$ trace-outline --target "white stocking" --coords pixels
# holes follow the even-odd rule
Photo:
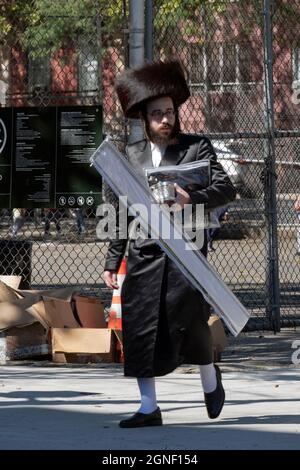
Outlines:
[[[200,372],[203,390],[206,393],[210,393],[212,392],[217,388],[216,371],[213,363],[211,363],[207,365],[200,365]]]
[[[141,398],[141,405],[138,411],[145,414],[152,413],[157,407],[156,395],[155,384],[155,377],[149,378],[138,378],[137,380],[140,392]]]

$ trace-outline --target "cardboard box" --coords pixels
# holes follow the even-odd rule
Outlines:
[[[72,297],[74,290],[73,286],[68,288],[55,289],[44,291],[16,291],[22,298],[20,299],[20,303],[27,301],[28,305],[31,303],[32,311],[31,313],[48,329],[52,327],[68,327],[73,328],[80,327],[79,323],[76,320],[73,313],[72,302]]]
[[[222,322],[218,316],[214,314],[209,318],[208,323],[211,331],[213,344],[214,362],[219,362],[221,359],[221,353],[225,348],[226,347],[228,342],[227,338]]]
[[[20,327],[12,327],[0,333],[0,363],[5,363],[10,360],[14,360],[27,359],[50,354],[50,349],[47,340],[47,333],[44,327],[40,323],[36,322],[33,324]]]
[[[73,305],[75,317],[82,327],[87,328],[106,328],[107,324],[104,313],[104,308],[102,303],[100,299],[95,297],[89,297],[77,294],[73,296],[75,305]]]
[[[4,330],[13,326],[23,326],[27,324],[31,324],[37,321],[43,325],[46,330],[52,327],[68,327],[73,328],[80,327],[73,314],[72,301],[73,288],[56,289],[48,291],[24,291],[11,289],[0,282],[0,330]]]
[[[10,275],[0,275],[0,281],[4,283],[8,286],[14,289],[18,289],[20,285],[22,278],[22,276]]]
[[[116,362],[117,355],[116,350],[116,346],[120,335],[118,331],[118,337],[114,330],[103,328],[89,328],[75,329],[67,328],[63,329],[59,328],[53,328],[51,332],[52,346],[52,352],[53,362],[76,363],[81,363],[94,362],[98,363],[105,362]]]
[[[121,345],[116,352],[117,337],[113,330],[106,330],[106,324],[103,305],[100,299],[86,296],[74,295],[74,287],[70,288],[42,291],[23,291],[9,288],[6,284],[0,283],[0,330],[2,334],[3,351],[7,351],[7,340],[3,338],[16,336],[15,341],[23,334],[24,338],[23,348],[27,347],[33,351],[32,338],[25,334],[28,330],[13,327],[39,325],[33,328],[42,327],[45,332],[43,339],[44,353],[49,354],[49,349],[46,345],[47,332],[54,330],[61,331],[62,338],[75,337],[75,343],[82,347],[77,351],[69,350],[71,342],[67,342],[66,351],[53,351],[53,359],[59,362],[115,362],[116,356],[121,357]],[[60,339],[59,332],[49,335],[50,351],[53,338]],[[75,330],[82,330],[77,338]],[[96,339],[91,330],[97,332]],[[42,350],[35,349],[37,353]],[[27,352],[23,357],[28,356]]]
[[[80,327],[79,323],[75,320],[71,304],[72,298],[73,288],[62,289],[47,291],[23,291],[15,290],[0,282],[0,344],[1,358],[2,362],[14,359],[24,359],[35,356],[48,355],[51,351],[51,342],[47,341],[48,337],[47,334],[51,326],[78,328]]]
[[[23,326],[32,324],[36,322],[37,320],[27,308],[31,308],[32,302],[25,301],[21,301],[16,291],[10,287],[3,282],[0,281],[0,331],[4,331],[15,326]]]
[[[0,279],[0,302],[7,302],[14,301],[18,299],[18,297],[13,288],[11,287],[3,280],[4,276],[1,276],[2,279]]]
[[[49,327],[54,328],[80,328],[80,324],[76,320],[74,316],[73,311],[71,299],[60,299],[43,296],[43,304],[39,305],[39,312],[42,317]]]
[[[38,300],[37,296],[33,295],[24,299],[12,288],[0,281],[0,362],[5,363],[9,360],[26,359],[49,354],[50,350],[47,340],[47,329],[37,320],[36,316],[32,314],[32,304]],[[7,276],[1,277],[7,282]]]

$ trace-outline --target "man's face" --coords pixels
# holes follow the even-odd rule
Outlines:
[[[147,117],[149,125],[150,136],[151,140],[156,141],[167,142],[173,130],[175,123],[175,112],[173,102],[170,97],[163,97],[150,101],[147,105]]]

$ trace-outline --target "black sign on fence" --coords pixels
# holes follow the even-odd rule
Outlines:
[[[72,207],[91,207],[101,203],[101,180],[94,168],[90,167],[89,158],[102,141],[102,106],[70,106],[66,107],[26,107],[0,108],[0,208],[25,207],[29,208],[48,207],[57,208]]]

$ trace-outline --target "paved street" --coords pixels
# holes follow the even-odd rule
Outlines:
[[[198,370],[196,366],[183,366],[173,373],[157,380],[158,399],[163,413],[164,427],[126,430],[118,427],[118,421],[138,409],[138,393],[135,380],[123,378],[121,365],[58,366],[47,362],[17,362],[12,365],[0,366],[0,449],[28,449],[113,450],[154,449],[158,450],[213,449],[300,449],[300,394],[299,390],[300,366],[291,364],[292,345],[299,337],[299,330],[286,330],[275,336],[270,332],[243,333],[236,339],[232,338],[222,357],[223,380],[227,397],[222,416],[215,421],[209,420],[206,413]],[[53,236],[48,240],[38,240],[33,243],[32,276],[35,284],[83,284],[89,282],[100,284],[105,248],[92,240],[82,243],[75,237],[72,241],[58,240]],[[216,252],[209,255],[211,262],[217,266],[226,282],[262,286],[265,278],[266,242],[263,238],[252,239],[216,241]],[[289,231],[280,238],[281,270],[282,281],[293,284],[299,282],[300,260],[294,256],[295,244],[294,232]]]
[[[119,420],[134,412],[138,406],[138,394],[135,380],[122,377],[122,372],[119,366],[96,367],[18,366],[1,366],[0,371],[0,449],[68,449],[72,450],[101,449],[148,449],[166,450],[205,449],[300,449],[300,395],[299,390],[300,368],[275,368],[271,370],[225,371],[223,383],[228,397],[221,417],[214,421],[208,419],[202,397],[202,392],[198,373],[189,374],[176,372],[157,380],[157,391],[165,426],[157,428],[120,429],[117,424]]]

